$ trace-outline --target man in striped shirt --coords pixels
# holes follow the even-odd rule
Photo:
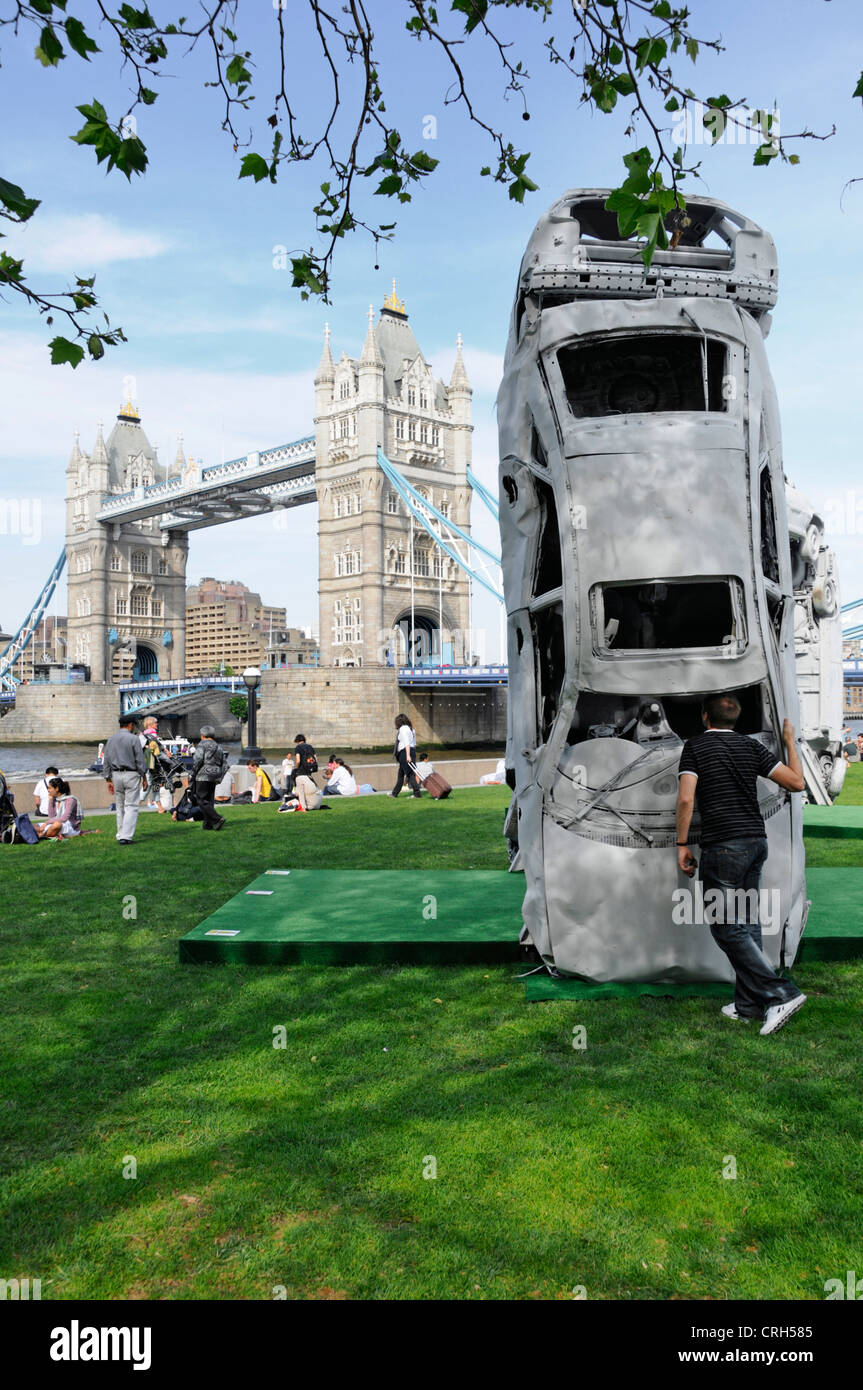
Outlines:
[[[710,923],[712,936],[731,961],[736,977],[734,1002],[721,1009],[731,1019],[764,1018],[761,1034],[774,1033],[807,999],[792,982],[778,977],[761,949],[761,930],[757,908],[760,874],[768,852],[766,833],[758,802],[757,777],[763,776],[796,793],[805,787],[792,724],[786,718],[782,731],[788,759],[787,765],[773,756],[763,744],[734,730],[742,706],[732,693],[708,696],[701,711],[706,732],[686,742],[680,758],[677,815],[678,867],[691,878],[697,865],[687,842],[696,796],[701,820],[701,857],[698,874],[706,892],[713,888],[718,909]],[[737,920],[741,889],[745,906],[743,923]]]

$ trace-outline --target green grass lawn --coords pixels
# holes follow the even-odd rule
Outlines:
[[[717,1000],[640,999],[527,1005],[514,967],[222,967],[178,965],[177,939],[265,867],[504,869],[504,788],[461,790],[447,803],[372,798],[335,804],[327,815],[277,816],[274,807],[237,807],[220,835],[142,815],[133,847],[115,845],[112,818],[88,818],[103,833],[58,846],[1,850],[4,897],[0,991],[5,1029],[2,1069],[0,1277],[42,1278],[42,1298],[270,1299],[280,1285],[290,1298],[570,1298],[576,1284],[592,1299],[824,1298],[824,1280],[862,1269],[858,1085],[863,963],[809,965],[795,972],[811,1003],[773,1039],[720,1017]],[[862,864],[859,840],[811,841],[813,863]],[[863,800],[863,767],[851,767],[846,801]],[[586,1050],[571,1046],[576,1023],[587,1027]],[[287,1047],[272,1047],[277,1026],[286,1028]]]

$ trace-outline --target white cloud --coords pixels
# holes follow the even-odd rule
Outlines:
[[[0,371],[5,389],[3,452],[11,459],[54,461],[57,489],[65,487],[64,469],[72,443],[73,427],[81,430],[81,447],[89,451],[95,438],[97,420],[102,417],[106,436],[130,387],[141,414],[143,427],[165,465],[173,460],[178,432],[183,432],[185,451],[211,465],[254,449],[283,443],[312,432],[314,404],[313,368],[300,372],[251,373],[186,369],[178,366],[136,369],[127,349],[114,365],[110,353],[97,365],[86,360],[76,369],[51,366],[45,341],[33,334],[0,335]]]
[[[503,374],[503,355],[482,350],[471,349],[467,344],[463,350],[463,357],[469,381],[475,395],[489,395],[496,397]],[[454,365],[456,354],[456,347],[454,343],[431,353],[428,357],[432,364],[436,375],[448,383]]]
[[[146,259],[163,254],[169,244],[164,238],[152,232],[129,230],[109,218],[94,214],[72,215],[42,215],[37,211],[32,220],[9,231],[6,250],[13,255],[26,258],[27,269],[85,275],[96,268],[113,262]]]

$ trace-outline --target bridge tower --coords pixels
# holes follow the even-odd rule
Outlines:
[[[68,575],[68,659],[89,666],[93,682],[185,676],[185,586],[188,534],[160,530],[158,517],[106,525],[95,519],[106,494],[130,493],[183,472],[185,463],[180,445],[172,468],[164,470],[142,427],[136,407],[127,400],[105,442],[100,421],[92,454],[81,451],[77,434],[67,469],[66,508],[66,544]]]
[[[469,531],[470,493],[466,472],[471,460],[471,390],[464,365],[460,336],[456,361],[449,384],[435,378],[410,328],[404,302],[397,297],[394,284],[375,325],[372,307],[361,357],[333,359],[328,325],[322,357],[315,378],[316,485],[319,508],[319,603],[321,663],[336,666],[401,664],[409,660],[412,640],[414,661],[468,661],[470,606],[468,576],[434,544],[408,513],[377,465],[378,446],[424,496],[455,522]]]

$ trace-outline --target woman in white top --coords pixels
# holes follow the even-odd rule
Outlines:
[[[394,752],[399,768],[396,784],[390,795],[398,797],[405,781],[407,781],[415,798],[421,797],[420,784],[415,771],[416,736],[408,716],[400,712],[395,721],[397,735]]]
[[[357,795],[357,784],[350,767],[340,758],[336,758],[334,767],[329,777],[326,789],[326,795]]]

